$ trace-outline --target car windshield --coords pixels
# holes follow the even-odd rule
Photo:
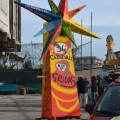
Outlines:
[[[115,116],[120,115],[120,86],[110,86],[105,92],[102,98],[99,102],[96,108],[96,112],[98,112],[104,114],[109,114]]]

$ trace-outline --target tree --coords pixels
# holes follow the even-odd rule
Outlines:
[[[32,68],[32,64],[31,60],[28,60],[23,64],[23,68],[26,69],[31,69]]]

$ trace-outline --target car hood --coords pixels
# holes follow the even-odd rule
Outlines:
[[[113,118],[109,117],[101,117],[95,116],[91,116],[89,120],[111,120]]]
[[[101,117],[97,117],[96,120],[111,120],[112,118]]]

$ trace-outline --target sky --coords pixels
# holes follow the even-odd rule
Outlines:
[[[92,38],[92,55],[97,57],[103,60],[105,59],[105,56],[107,52],[106,41],[106,39],[108,35],[112,35],[114,40],[114,51],[120,51],[120,12],[120,0],[75,0],[68,0],[69,4],[69,10],[82,6],[82,5],[86,5],[86,7],[77,14],[77,15],[71,19],[80,24],[82,23],[83,26],[88,29],[91,30],[91,13],[92,15],[92,32],[93,32],[99,36],[102,38],[100,39],[98,39]],[[35,34],[42,29],[44,21],[44,20],[25,9],[23,8],[21,8],[21,26],[21,38],[22,44],[32,43],[30,42],[35,43],[42,43],[43,39],[42,38],[43,36],[34,37]],[[50,10],[50,8],[47,0],[21,0],[21,2],[26,4]],[[81,44],[81,35],[79,34],[74,33],[74,37],[78,46],[82,45]],[[90,46],[89,44],[83,47],[83,48],[85,52],[85,55],[90,55]],[[84,44],[90,42],[91,38],[82,35],[82,43]],[[56,4],[57,5],[59,4],[60,0],[53,0]]]

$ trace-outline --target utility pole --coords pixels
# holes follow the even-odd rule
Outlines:
[[[92,36],[90,39],[90,52],[91,60],[90,63],[91,61],[90,66],[90,80],[92,76]],[[91,13],[91,32],[92,30],[92,11]]]
[[[33,46],[32,41],[31,39],[31,43],[32,53],[32,58],[31,56],[32,60],[31,58],[32,62],[32,69],[34,65],[34,59],[33,55],[34,57],[33,52]]]
[[[82,74],[82,33],[81,35],[81,76]],[[81,18],[81,25],[82,27],[82,22],[83,22]]]

